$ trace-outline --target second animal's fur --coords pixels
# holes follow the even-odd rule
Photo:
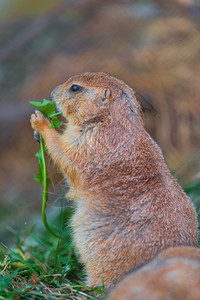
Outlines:
[[[182,245],[197,245],[197,227],[196,214],[192,204],[177,182],[171,175],[165,163],[160,149],[146,131],[143,125],[140,106],[135,97],[133,90],[123,82],[103,73],[87,73],[82,75],[74,76],[53,91],[52,98],[58,104],[67,120],[66,128],[61,135],[54,129],[50,129],[50,122],[41,113],[37,112],[31,116],[31,122],[33,129],[39,131],[43,136],[50,156],[66,176],[71,186],[68,197],[75,200],[76,210],[72,222],[75,243],[78,249],[82,260],[86,267],[88,285],[101,285],[103,276],[106,286],[111,286],[124,274],[154,258],[158,252],[171,246]]]
[[[144,300],[148,299],[155,300],[200,300],[200,249],[192,247],[176,247],[165,250],[154,260],[129,275],[112,290],[107,300],[133,300],[131,299]]]

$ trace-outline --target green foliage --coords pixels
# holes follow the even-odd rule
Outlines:
[[[51,120],[51,128],[59,128],[62,124],[62,123],[57,117],[57,115],[62,114],[62,112],[56,112],[56,104],[52,101],[44,99],[43,98],[43,102],[33,101],[28,102],[33,106],[35,107],[42,112],[45,116]]]
[[[54,232],[50,227],[47,221],[46,212],[45,214],[46,205],[48,198],[48,186],[51,182],[50,178],[48,178],[48,176],[44,153],[46,149],[44,140],[41,134],[40,135],[40,149],[36,154],[37,159],[38,157],[38,163],[39,167],[38,172],[35,178],[35,180],[39,182],[42,186],[43,187],[43,191],[42,196],[43,196],[42,203],[42,216],[43,222],[47,230],[55,237],[60,238],[64,238]],[[57,113],[56,110],[56,105],[54,102],[44,99],[43,98],[43,102],[32,101],[28,102],[33,106],[40,110],[43,114],[51,120],[51,128],[59,128],[62,124],[56,116],[62,112]]]
[[[200,228],[200,179],[196,180],[197,181],[192,182],[186,186],[184,187],[184,191],[186,192],[189,197],[191,197],[195,206],[197,211],[197,215],[199,224],[199,230]],[[200,240],[199,241],[199,247],[200,245]],[[200,236],[198,237],[200,238]]]
[[[0,299],[77,299],[95,299],[94,293],[103,293],[103,289],[99,287],[91,289],[81,284],[84,277],[82,267],[77,260],[69,226],[64,226],[64,224],[69,225],[72,209],[68,209],[61,208],[61,214],[55,218],[54,222],[60,229],[60,233],[67,241],[55,239],[51,234],[46,231],[37,230],[35,225],[29,231],[26,225],[19,231],[9,228],[10,231],[15,235],[16,243],[11,249],[3,244],[0,248]]]
[[[184,187],[184,190],[190,197],[195,198],[200,198],[200,179],[198,180],[193,182]]]

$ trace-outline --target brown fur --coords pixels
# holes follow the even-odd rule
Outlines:
[[[191,247],[176,247],[165,250],[153,261],[134,272],[129,275],[112,290],[107,300],[130,300],[134,299],[139,300],[144,300],[148,299],[155,300],[199,300],[200,296],[200,249]]]
[[[182,245],[197,245],[197,223],[194,207],[179,185],[169,172],[160,149],[143,127],[140,105],[136,99],[133,90],[123,82],[103,73],[86,73],[71,78],[52,92],[52,98],[61,108],[68,122],[63,134],[59,134],[55,129],[50,129],[49,121],[39,112],[31,116],[31,122],[33,129],[39,131],[43,136],[50,156],[70,181],[71,188],[68,195],[69,198],[75,200],[76,210],[72,222],[75,243],[79,251],[82,260],[86,267],[88,279],[87,284],[92,286],[101,284],[103,275],[106,286],[111,286],[124,274],[154,258],[158,252],[171,246]],[[80,92],[70,92],[70,88],[74,83],[84,87]]]

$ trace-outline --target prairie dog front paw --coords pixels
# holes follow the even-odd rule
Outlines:
[[[36,131],[40,132],[42,135],[42,131],[46,128],[50,128],[50,121],[46,118],[44,116],[41,112],[36,110],[35,113],[32,114],[31,117],[30,121],[31,123],[32,128]]]

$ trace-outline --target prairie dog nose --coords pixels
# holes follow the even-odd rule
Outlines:
[[[56,99],[56,98],[60,96],[61,92],[60,86],[59,84],[56,88],[55,87],[53,91],[52,91],[50,96],[52,101]]]

